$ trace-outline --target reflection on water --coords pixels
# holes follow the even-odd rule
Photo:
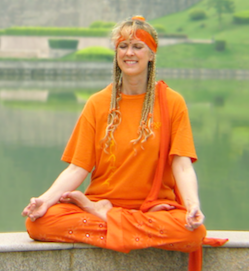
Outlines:
[[[249,172],[248,168],[249,152],[249,120],[247,104],[249,97],[248,82],[230,81],[210,81],[206,82],[195,80],[166,80],[172,87],[182,92],[187,101],[194,134],[199,161],[195,166],[199,180],[202,208],[207,218],[206,223],[208,229],[248,230],[248,212]],[[60,97],[58,90],[49,90],[49,97],[47,102],[42,105],[36,102],[0,102],[0,178],[1,182],[0,215],[0,231],[24,231],[24,219],[19,215],[31,196],[37,196],[47,189],[60,172],[67,165],[59,160],[83,105],[78,103],[73,88],[67,88]],[[87,89],[82,95],[86,98],[89,93],[89,89]]]
[[[42,110],[29,110],[0,106],[0,118],[1,128],[0,133],[1,143],[5,145],[13,145],[17,143],[20,146],[51,147],[49,146],[64,146],[68,139],[72,130],[79,113],[77,112],[50,111]]]

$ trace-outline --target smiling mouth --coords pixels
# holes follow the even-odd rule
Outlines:
[[[138,62],[136,61],[127,60],[123,62],[126,62],[124,63],[131,64],[136,64]]]

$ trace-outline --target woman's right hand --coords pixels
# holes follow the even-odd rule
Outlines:
[[[38,198],[32,198],[31,197],[30,202],[24,209],[22,213],[22,216],[27,216],[29,217],[31,221],[35,221],[38,218],[43,216],[47,211],[48,207],[47,205],[42,199]]]

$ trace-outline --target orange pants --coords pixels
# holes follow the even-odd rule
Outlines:
[[[66,203],[60,203],[51,207],[44,216],[33,222],[28,218],[26,222],[27,231],[32,239],[43,241],[68,242],[81,242],[104,248],[111,249],[118,251],[127,253],[133,249],[138,249],[150,247],[154,247],[169,250],[175,250],[185,252],[191,252],[197,250],[201,246],[206,233],[205,227],[201,226],[193,231],[186,230],[184,226],[186,222],[185,220],[186,212],[185,210],[176,209],[168,211],[161,211],[144,213],[140,211],[133,211],[121,208],[115,207],[110,210],[107,215],[107,222],[102,221],[101,219],[84,211],[75,205]]]

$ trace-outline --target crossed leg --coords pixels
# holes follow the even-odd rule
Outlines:
[[[105,200],[92,204],[84,195],[83,199],[81,194],[76,191],[65,193],[60,201],[67,202],[57,204],[51,207],[44,216],[33,222],[27,218],[26,226],[31,238],[42,241],[77,242],[81,242],[90,244],[101,247],[123,252],[128,252],[132,249],[137,249],[149,247],[156,247],[169,250],[177,250],[185,252],[190,252],[199,248],[206,233],[205,227],[201,226],[193,231],[188,231],[185,227],[185,221],[186,211],[177,209],[173,209],[168,211],[160,211],[144,213],[140,211],[129,210],[112,206],[110,202]]]
[[[72,203],[76,205],[82,209],[83,210],[98,217],[104,221],[106,222],[107,220],[107,212],[113,207],[110,201],[108,200],[101,200],[97,202],[90,201],[81,191],[74,191],[70,192],[70,191],[63,194],[60,199],[60,202],[67,203]]]

